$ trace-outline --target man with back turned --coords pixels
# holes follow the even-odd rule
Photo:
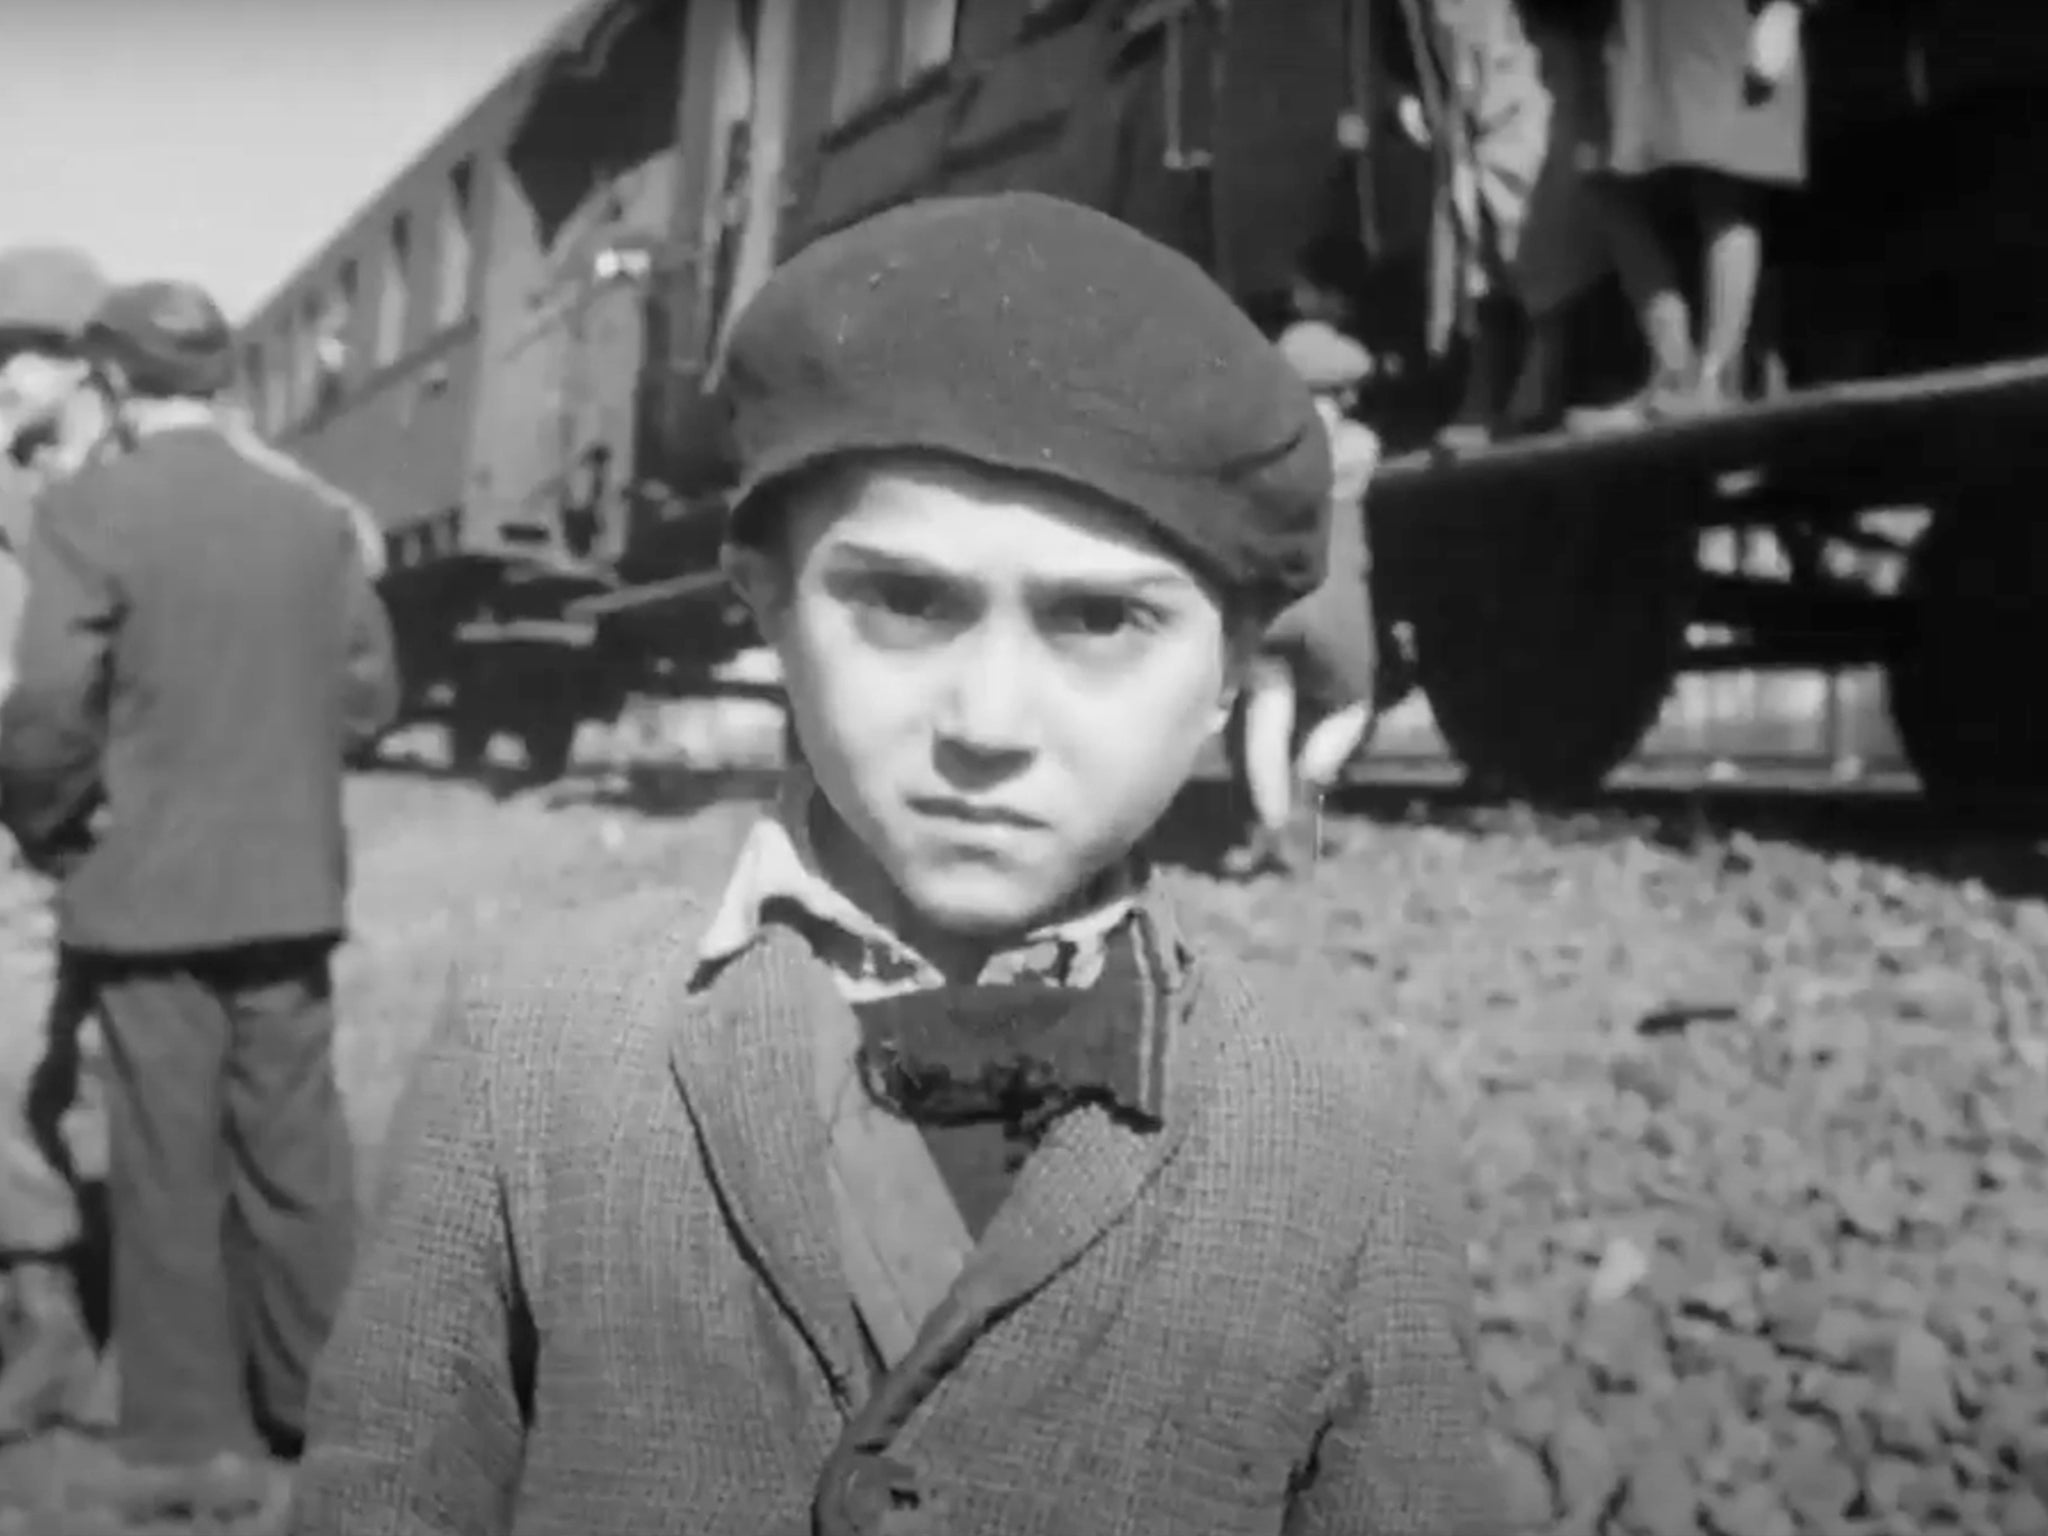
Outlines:
[[[217,399],[232,377],[232,333],[208,296],[186,284],[152,282],[114,291],[86,333],[86,353],[114,411],[124,447],[54,490],[24,555],[28,586],[13,692],[0,712],[0,815],[31,861],[59,876],[58,936],[97,1004],[105,1037],[122,1469],[107,1490],[132,1518],[196,1509],[226,1517],[279,1507],[288,1491],[268,1452],[289,1449],[300,1431],[306,1382],[352,1258],[353,1159],[332,1069],[331,951],[344,932],[347,861],[341,796],[343,754],[387,725],[397,702],[389,633],[347,512],[317,488],[246,451],[223,426]]]

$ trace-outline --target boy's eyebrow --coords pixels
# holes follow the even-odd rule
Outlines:
[[[1124,594],[1188,586],[1188,578],[1170,567],[1115,572],[1056,572],[1030,576],[1027,585],[1040,592]],[[832,558],[879,572],[957,584],[972,581],[973,577],[917,554],[846,540],[833,545]]]

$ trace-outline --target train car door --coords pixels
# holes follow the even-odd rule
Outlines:
[[[496,458],[497,497],[525,542],[543,543],[574,560],[613,563],[624,545],[630,497],[667,353],[663,293],[675,265],[671,236],[684,7],[652,0],[623,0],[604,14],[543,76],[504,157],[520,215],[516,249],[493,255],[501,267],[523,269],[525,293],[511,295],[516,314],[494,351],[493,364],[519,382],[499,386],[517,417],[500,422]]]
[[[1304,0],[1285,6],[1230,6],[1226,13],[1223,71],[1215,111],[1213,182],[1219,274],[1234,291],[1252,300],[1285,293],[1307,260],[1322,267],[1318,277],[1387,302],[1367,303],[1360,319],[1379,350],[1417,350],[1430,323],[1421,304],[1439,228],[1446,174],[1440,160],[1449,148],[1440,132],[1425,142],[1403,120],[1400,106],[1406,96],[1437,97],[1434,14],[1427,0]],[[1404,321],[1418,334],[1395,336]],[[1404,289],[1398,301],[1386,297],[1390,287]]]
[[[568,239],[562,262],[567,271],[556,354],[559,373],[555,435],[559,488],[558,529],[565,553],[578,560],[615,561],[624,547],[630,488],[638,476],[647,404],[655,394],[652,375],[665,363],[661,314],[662,274],[671,266],[665,234],[667,197],[673,177],[667,164],[649,164],[614,182],[587,227]]]

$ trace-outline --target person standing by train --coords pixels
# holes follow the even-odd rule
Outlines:
[[[187,283],[146,283],[115,290],[87,328],[83,349],[116,416],[124,450],[88,466],[50,493],[26,549],[27,594],[14,691],[0,710],[0,815],[32,862],[59,875],[59,940],[78,967],[104,1032],[121,1471],[98,1491],[137,1519],[197,1503],[218,1514],[280,1506],[289,1483],[267,1456],[301,1434],[308,1377],[350,1268],[355,1197],[350,1140],[334,1078],[330,957],[345,928],[347,848],[341,801],[343,754],[386,724],[397,702],[389,629],[346,514],[296,476],[270,469],[226,439],[216,399],[232,380],[232,333],[210,297]]]
[[[39,1091],[74,1076],[86,1020],[74,971],[59,955],[47,1004],[10,993],[5,999],[0,1139],[0,1288],[0,1442],[33,1434],[55,1420],[82,1416],[98,1373],[98,1353],[76,1290],[74,1260],[84,1236],[81,1207],[59,1118],[72,1094]],[[82,468],[104,441],[108,419],[79,342],[110,286],[90,258],[70,248],[33,246],[0,251],[0,521],[0,699],[13,687],[15,644],[28,591],[20,557],[47,489]]]
[[[1632,304],[1651,356],[1651,375],[1641,391],[1618,405],[1574,411],[1572,421],[1583,430],[1612,430],[1654,419],[1716,411],[1742,399],[1750,329],[1763,265],[1762,215],[1770,192],[1803,186],[1807,173],[1806,90],[1802,38],[1804,14],[1814,0],[1607,0],[1613,10],[1604,41],[1606,119],[1602,173],[1595,178],[1597,211],[1609,252]],[[1681,192],[1703,243],[1704,324],[1698,338],[1676,264],[1657,227],[1654,190],[1668,182]]]
[[[1311,391],[1320,422],[1329,436],[1334,470],[1326,574],[1318,588],[1285,609],[1271,626],[1247,676],[1241,721],[1240,766],[1254,819],[1247,841],[1229,855],[1225,867],[1238,878],[1294,870],[1312,850],[1300,846],[1317,831],[1298,822],[1298,797],[1313,806],[1336,782],[1364,745],[1374,722],[1380,650],[1370,594],[1370,558],[1363,502],[1380,454],[1378,436],[1348,415],[1373,362],[1363,345],[1325,322],[1305,319],[1289,327],[1278,340],[1281,353]],[[1293,750],[1304,705],[1324,712]]]

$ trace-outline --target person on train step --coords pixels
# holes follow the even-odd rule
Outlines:
[[[0,1273],[0,1442],[28,1436],[60,1421],[88,1417],[100,1360],[74,1280],[87,1237],[76,1179],[77,1164],[62,1124],[87,1024],[75,975],[59,954],[48,998],[11,991],[0,1003],[0,1056]],[[27,592],[20,554],[46,491],[87,464],[105,441],[108,419],[79,342],[110,287],[97,265],[82,252],[62,246],[20,246],[0,252],[0,538],[0,699],[12,685],[14,649]]]
[[[1818,0],[1607,0],[1613,12],[1603,40],[1606,114],[1602,173],[1593,178],[1607,247],[1637,315],[1651,358],[1651,375],[1641,392],[1617,405],[1575,410],[1572,425],[1595,432],[1719,410],[1743,398],[1750,332],[1763,265],[1762,219],[1770,192],[1803,186],[1807,174],[1806,93],[1801,41],[1804,12]],[[1656,226],[1654,192],[1668,182],[1681,192],[1704,244],[1704,325],[1699,339],[1674,262]]]
[[[1275,348],[1195,265],[1107,216],[1039,194],[914,202],[821,239],[776,271],[738,320],[722,385],[741,468],[728,540],[729,571],[782,659],[801,755],[709,911],[678,888],[643,891],[465,967],[397,1118],[376,1225],[318,1376],[295,1528],[300,1536],[606,1532],[606,1536],[1276,1534],[1488,1536],[1505,1528],[1485,1432],[1454,1162],[1420,1080],[1308,978],[1254,991],[1139,850],[1223,720],[1265,622],[1322,575],[1330,490],[1328,435]]]
[[[1280,612],[1249,668],[1242,714],[1241,766],[1254,818],[1249,838],[1226,858],[1227,870],[1239,878],[1292,870],[1314,855],[1315,809],[1365,744],[1375,719],[1379,648],[1369,586],[1371,568],[1363,502],[1381,451],[1375,433],[1347,415],[1372,362],[1362,345],[1321,321],[1300,321],[1282,333],[1278,349],[1311,392],[1319,421],[1328,435],[1334,471],[1324,578],[1315,590]],[[1293,751],[1304,706],[1322,713]]]
[[[1451,160],[1450,207],[1461,232],[1457,280],[1471,315],[1463,394],[1452,419],[1438,436],[1439,445],[1454,452],[1476,448],[1520,425],[1503,398],[1508,390],[1517,309],[1533,316],[1542,297],[1523,278],[1524,231],[1534,223],[1541,238],[1547,228],[1536,203],[1549,140],[1552,99],[1515,0],[1434,0],[1431,11],[1443,42],[1452,106],[1459,119]],[[1532,345],[1548,344],[1548,332],[1532,327]]]
[[[208,295],[186,283],[146,283],[114,290],[86,329],[82,347],[111,406],[120,445],[53,489],[40,510],[23,559],[28,582],[14,690],[0,709],[0,816],[32,863],[59,876],[58,937],[81,974],[104,1033],[120,1468],[88,1493],[138,1522],[197,1507],[218,1517],[282,1509],[289,1481],[266,1452],[290,1449],[302,1427],[306,1383],[351,1261],[354,1209],[350,1143],[334,1078],[330,954],[345,929],[346,844],[341,801],[343,752],[387,723],[396,701],[390,633],[345,512],[295,477],[267,467],[227,440],[215,404],[232,375],[233,335]]]

